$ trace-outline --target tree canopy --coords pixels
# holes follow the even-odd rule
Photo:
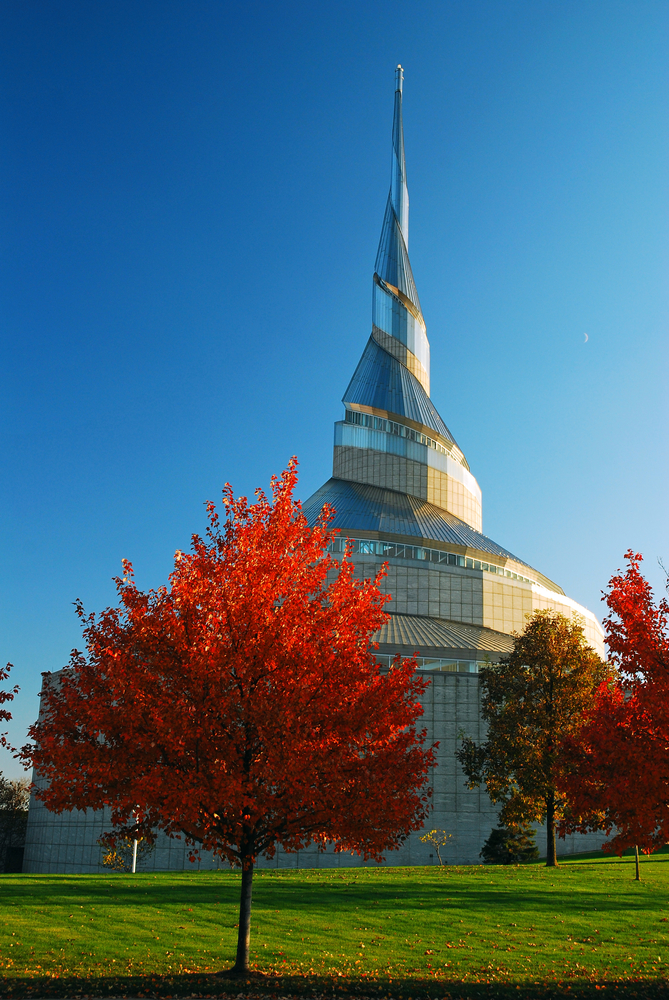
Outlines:
[[[224,522],[210,502],[207,538],[193,536],[191,554],[177,552],[168,585],[144,593],[137,588],[129,562],[117,582],[119,605],[94,616],[78,605],[88,653],[73,652],[69,668],[45,681],[40,718],[30,731],[33,742],[22,755],[47,782],[37,794],[51,810],[110,807],[116,837],[154,840],[157,829],[182,838],[195,849],[205,849],[243,870],[236,973],[247,971],[253,867],[260,854],[271,859],[278,847],[294,852],[312,843],[378,860],[421,826],[429,805],[427,773],[435,758],[416,726],[423,711],[418,700],[427,685],[415,675],[416,661],[397,662],[387,671],[377,665],[371,644],[373,634],[387,618],[379,580],[357,580],[347,553],[338,563],[327,554],[333,511],[325,506],[315,526],[310,528],[293,494],[297,478],[294,459],[281,477],[272,479],[272,500],[257,490],[255,504],[234,496],[228,483],[223,492]]]
[[[481,671],[482,715],[488,726],[487,739],[479,745],[466,736],[456,755],[472,788],[484,784],[492,801],[501,804],[500,823],[508,828],[535,822],[545,822],[547,829],[547,865],[557,865],[555,837],[557,823],[565,801],[558,788],[558,778],[561,771],[561,745],[564,738],[579,726],[583,712],[590,704],[595,690],[608,675],[608,668],[586,642],[580,621],[549,610],[538,610],[530,617],[522,634],[515,636],[513,652],[498,663],[487,666]]]
[[[652,589],[640,570],[642,556],[630,550],[625,554],[628,564],[624,574],[620,569],[612,578],[604,598],[610,612],[604,623],[607,647],[619,673],[616,683],[601,684],[592,705],[583,713],[583,726],[566,742],[562,788],[573,803],[572,827],[585,832],[603,823],[609,833],[615,826],[615,834],[604,848],[621,854],[628,847],[638,846],[648,852],[669,842],[669,604],[665,598],[656,603]]]
[[[12,689],[6,691],[0,688],[0,706],[12,701],[19,690],[19,686],[15,685]],[[0,683],[6,681],[12,668],[12,664],[7,663],[5,667],[0,667]],[[11,721],[12,717],[8,709],[0,708],[0,722],[4,722]],[[6,733],[0,733],[0,746],[11,749],[8,742]]]

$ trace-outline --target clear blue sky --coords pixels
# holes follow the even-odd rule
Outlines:
[[[3,544],[0,657],[15,664],[14,742],[21,743],[36,711],[41,671],[61,668],[81,639],[72,601],[97,611],[116,600],[111,579],[128,556],[143,588],[165,582],[174,551],[204,526],[204,500],[218,498],[225,480],[247,495],[298,454],[304,499],[331,475],[332,422],[342,416],[340,399],[370,332],[371,276],[389,181],[394,66],[405,66],[405,130],[411,210],[411,258],[432,345],[432,396],[483,488],[484,532],[560,583],[571,596],[601,614],[600,593],[630,547],[641,551],[656,591],[664,586],[658,556],[669,562],[667,425],[669,5],[663,2],[601,0],[281,3],[208,0],[4,0],[0,13],[2,220],[0,298],[3,445],[0,483]],[[6,755],[0,768],[20,773]]]

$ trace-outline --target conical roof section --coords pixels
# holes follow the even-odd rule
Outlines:
[[[388,198],[381,236],[375,264],[375,272],[383,281],[397,289],[408,299],[422,316],[422,312],[414,279],[409,259],[408,250],[393,203],[391,191]]]
[[[368,407],[406,418],[425,427],[449,442],[455,444],[455,440],[420,382],[408,369],[376,342],[374,338],[370,338],[342,400],[346,406],[352,404],[356,407]]]
[[[331,525],[354,537],[356,531],[370,532],[382,537],[399,537],[415,539],[418,544],[433,542],[462,547],[526,565],[523,561],[455,515],[420,498],[394,490],[356,482],[332,478],[303,504],[303,511],[311,524],[326,502],[337,511]]]

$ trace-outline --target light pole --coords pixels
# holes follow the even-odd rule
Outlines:
[[[136,874],[137,849],[138,843],[137,837],[133,841],[132,867],[132,875]],[[137,826],[137,812],[135,812],[135,820]]]

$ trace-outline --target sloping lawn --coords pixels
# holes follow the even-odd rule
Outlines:
[[[642,860],[642,882],[634,882],[634,862],[605,856],[565,862],[552,871],[539,864],[516,867],[382,868],[256,872],[251,961],[267,978],[252,987],[284,996],[288,992],[362,991],[370,995],[497,996],[581,995],[582,987],[624,991],[625,996],[669,995],[665,977],[669,972],[669,854]],[[0,875],[0,994],[4,996],[96,994],[238,994],[241,988],[209,976],[232,963],[235,951],[239,874],[214,873],[65,876]]]

